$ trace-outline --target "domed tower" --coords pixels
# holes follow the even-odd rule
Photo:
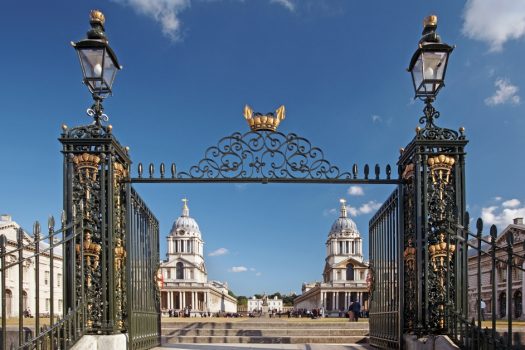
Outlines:
[[[362,245],[362,241],[360,234],[354,221],[347,216],[346,201],[341,198],[340,216],[333,224],[329,233],[326,245],[326,262],[324,276],[325,282],[350,280],[354,280],[354,266],[363,264]]]
[[[174,223],[168,237],[168,248],[167,257],[169,261],[176,260],[175,269],[175,275],[170,277],[177,280],[189,280],[197,282],[207,282],[207,274],[204,261],[203,252],[203,243],[199,227],[195,219],[189,216],[189,209],[187,203],[187,199],[182,199],[183,203],[182,214]]]

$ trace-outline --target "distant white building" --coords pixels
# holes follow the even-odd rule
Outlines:
[[[369,295],[366,281],[368,270],[368,263],[363,261],[362,239],[354,221],[347,217],[346,201],[341,200],[340,217],[333,223],[326,242],[326,256],[323,274],[323,282],[316,282],[304,283],[302,287],[302,294],[294,300],[294,309],[309,309],[324,308],[327,314],[338,314],[342,311],[346,311],[352,301],[359,300],[362,310],[368,310]]]
[[[161,299],[161,309],[165,315],[170,310],[180,311],[190,307],[192,315],[198,316],[208,312],[213,314],[221,312],[237,313],[237,300],[228,294],[228,284],[212,280],[209,283],[204,258],[203,242],[198,224],[194,219],[189,216],[189,209],[187,205],[187,200],[184,199],[182,214],[175,222],[167,238],[168,249],[167,258],[160,266],[162,276]]]
[[[267,298],[265,297],[258,299],[254,296],[252,298],[248,299],[248,312],[259,312],[263,310],[264,300],[266,298],[267,300],[267,304],[269,312],[270,311],[282,312],[283,310],[283,300],[278,298],[277,296],[274,296],[274,298]]]
[[[19,317],[19,298],[22,298],[22,313],[27,312],[35,316],[36,308],[36,300],[35,259],[34,238],[24,230],[23,235],[23,245],[27,247],[23,251],[23,258],[29,258],[22,263],[23,272],[22,291],[19,290],[19,264],[8,269],[6,273],[6,307],[7,317]],[[39,312],[42,315],[48,315],[51,311],[51,305],[50,292],[52,287],[54,294],[54,305],[53,303],[54,314],[60,316],[63,314],[63,288],[62,284],[63,278],[63,266],[62,251],[61,246],[53,249],[54,258],[53,259],[53,286],[51,286],[50,256],[49,252],[40,253],[39,263],[40,267],[39,286],[40,299]],[[10,264],[18,261],[17,240],[17,232],[20,227],[9,215],[0,215],[0,235],[5,235],[7,240],[6,252],[8,253],[6,263]],[[41,242],[39,248],[41,252],[49,248],[49,244]],[[0,309],[2,305],[2,301],[0,297]]]

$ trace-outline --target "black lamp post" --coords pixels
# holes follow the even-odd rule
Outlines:
[[[425,110],[425,115],[427,118],[427,125],[433,126],[432,116],[436,113],[431,103],[435,100],[438,93],[444,85],[445,76],[448,62],[449,55],[453,51],[454,47],[442,42],[440,36],[436,33],[437,25],[437,16],[431,15],[424,19],[424,27],[421,40],[420,39],[418,48],[412,56],[408,70],[411,73],[415,92],[415,98],[419,98],[424,100],[426,104]]]
[[[92,107],[88,110],[88,114],[94,118],[96,125],[101,125],[101,120],[104,116],[103,113],[102,100],[112,94],[112,87],[116,72],[122,68],[119,64],[115,54],[109,45],[104,29],[105,16],[100,10],[92,10],[90,14],[90,22],[91,28],[87,33],[87,38],[72,44],[79,56],[83,74],[83,82],[89,88],[95,102]]]

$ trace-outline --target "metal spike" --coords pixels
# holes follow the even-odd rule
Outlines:
[[[138,177],[141,178],[142,178],[143,171],[143,167],[142,163],[139,163],[138,166]]]
[[[152,178],[154,174],[154,167],[153,163],[150,163],[149,168],[149,177]]]
[[[365,164],[364,171],[364,175],[365,179],[368,179],[369,173],[369,165],[367,164]]]
[[[390,180],[391,178],[391,166],[388,164],[386,167],[386,171],[387,179]]]
[[[49,230],[53,230],[55,225],[55,220],[53,216],[51,216],[53,215],[49,216],[48,221],[48,228]]]
[[[358,174],[358,168],[357,164],[354,163],[352,168],[353,178],[356,179]]]
[[[40,225],[37,220],[33,225],[33,235],[35,238],[35,240],[38,240],[40,236]]]
[[[375,179],[378,180],[379,180],[380,172],[380,168],[379,164],[376,164],[375,167]]]
[[[466,213],[465,211],[464,223],[464,227],[468,229],[468,228],[470,225],[470,215],[468,211]]]
[[[35,221],[34,226],[33,224],[33,229],[34,237],[36,238],[40,236],[40,225],[39,221]]]
[[[161,178],[164,178],[165,172],[165,164],[162,162],[160,165],[160,172]]]
[[[483,220],[480,218],[478,218],[476,222],[476,228],[478,233],[482,232],[483,230]]]
[[[171,174],[172,178],[175,178],[176,176],[176,167],[175,163],[172,163],[171,166]]]
[[[490,229],[490,235],[495,238],[497,237],[497,227],[494,225],[492,225]]]

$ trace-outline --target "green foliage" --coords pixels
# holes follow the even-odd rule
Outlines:
[[[248,302],[248,298],[245,296],[238,296],[237,299],[238,305],[241,306],[247,306]]]
[[[232,297],[237,298],[237,296],[230,290],[228,290],[228,294]]]

